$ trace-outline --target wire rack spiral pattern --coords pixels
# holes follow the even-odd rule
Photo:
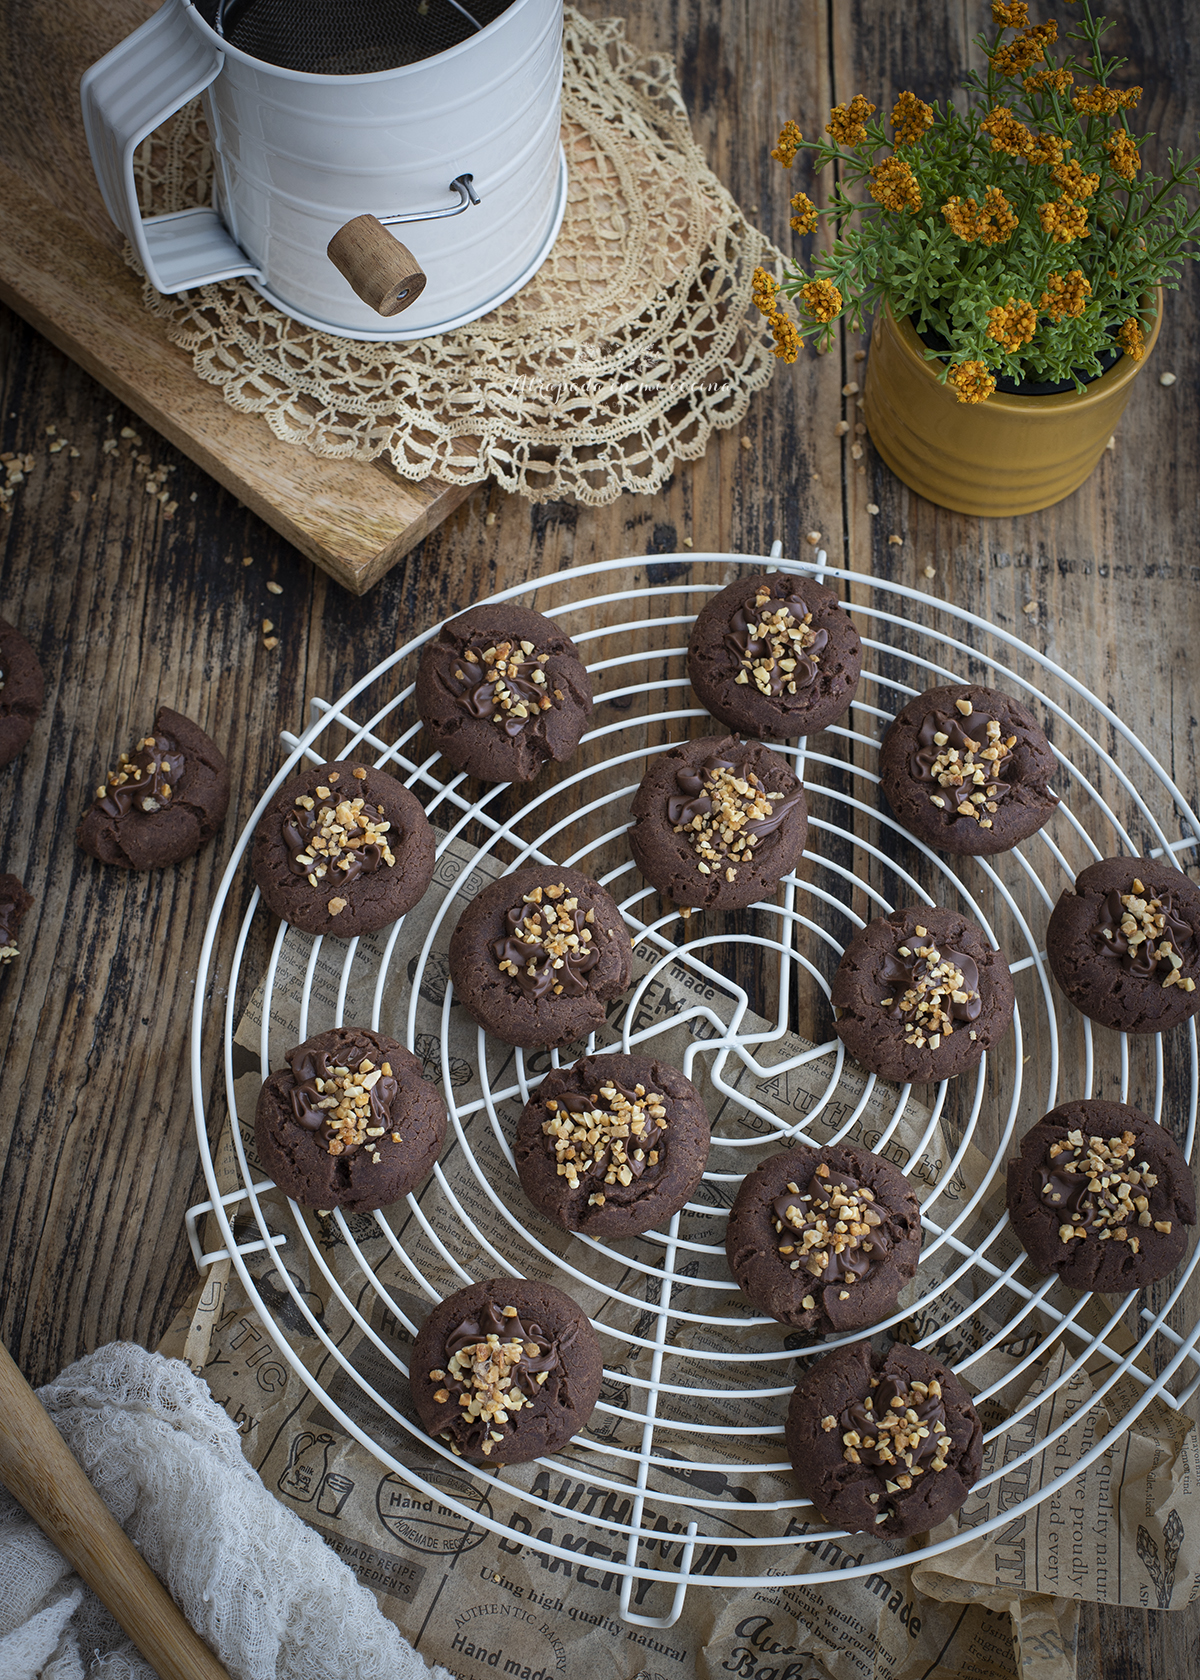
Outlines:
[[[1085,862],[1120,851],[1189,861],[1200,826],[1164,770],[1114,713],[1044,655],[963,610],[904,587],[814,563],[770,557],[688,555],[625,559],[573,569],[537,586],[537,610],[562,621],[587,658],[597,696],[596,722],[574,764],[515,806],[498,787],[475,799],[439,758],[424,756],[411,693],[417,655],[437,626],[407,644],[332,704],[314,699],[312,719],[248,821],[221,884],[197,974],[192,1042],[195,1118],[211,1200],[188,1214],[197,1262],[228,1255],[279,1350],[341,1425],[389,1468],[461,1515],[504,1533],[504,1525],[428,1482],[367,1431],[303,1368],[283,1319],[262,1295],[251,1260],[294,1242],[399,1380],[404,1360],[332,1273],[303,1216],[283,1235],[270,1227],[235,1125],[241,1184],[222,1196],[209,1146],[203,1056],[214,948],[255,822],[296,766],[356,753],[388,768],[419,794],[446,841],[506,869],[541,860],[592,872],[617,899],[643,956],[642,971],[615,1022],[611,1048],[652,1054],[661,1033],[690,1033],[681,1065],[737,1123],[717,1122],[703,1192],[639,1251],[578,1238],[567,1255],[541,1239],[520,1196],[494,1181],[496,1159],[512,1164],[509,1116],[539,1079],[520,1051],[503,1057],[478,1033],[479,1096],[461,1098],[450,1078],[452,995],[442,1002],[440,1055],[452,1133],[505,1240],[486,1240],[439,1165],[435,1173],[450,1228],[435,1228],[412,1197],[408,1225],[454,1278],[528,1271],[605,1302],[597,1316],[610,1380],[570,1474],[596,1492],[576,1523],[604,1537],[626,1621],[665,1628],[679,1617],[689,1580],[742,1588],[761,1579],[820,1581],[887,1567],[877,1554],[856,1569],[808,1570],[787,1537],[833,1534],[791,1489],[781,1434],[798,1349],[783,1327],[747,1313],[724,1263],[719,1223],[742,1176],[767,1147],[864,1135],[878,1151],[904,1146],[914,1166],[941,1147],[935,1170],[917,1175],[925,1245],[911,1300],[882,1326],[953,1364],[975,1392],[994,1452],[975,1493],[1031,1463],[1076,1421],[1069,1408],[1048,1434],[1017,1451],[1019,1428],[1045,1397],[1045,1386],[999,1415],[986,1404],[1059,1353],[1050,1386],[1065,1389],[1091,1360],[1093,1404],[1122,1382],[1123,1415],[1074,1462],[1086,1468],[1154,1397],[1183,1407],[1200,1386],[1199,1325],[1181,1321],[1181,1298],[1198,1252],[1158,1291],[1120,1301],[1078,1295],[1030,1272],[995,1206],[996,1183],[1020,1130],[1067,1097],[1114,1094],[1168,1123],[1192,1160],[1200,1082],[1195,1023],[1147,1048],[1093,1029],[1053,994],[1041,944],[1050,907]],[[803,869],[732,928],[711,916],[680,924],[639,877],[621,838],[646,757],[688,734],[706,733],[682,660],[693,616],[739,564],[870,588],[870,603],[852,608],[864,645],[864,678],[850,714],[811,745],[773,746],[793,760],[810,800],[810,836]],[[866,920],[904,902],[947,903],[974,917],[1007,954],[1019,987],[1014,1037],[1000,1077],[984,1063],[953,1095],[945,1082],[917,1103],[910,1087],[886,1088],[855,1070],[835,1037],[811,1046],[788,1035],[800,989],[828,987],[843,945]],[[1009,855],[966,862],[940,856],[906,835],[878,805],[875,762],[882,729],[912,694],[970,675],[1027,699],[1052,736],[1062,803],[1046,829]],[[400,1433],[437,1453],[392,1394],[350,1363],[282,1268],[292,1311]],[[640,1614],[650,1490],[655,1508],[675,1511],[682,1545],[672,1564],[651,1571],[674,1595],[665,1616]],[[754,1572],[718,1570],[732,1461],[765,1526],[741,1538]],[[332,1216],[376,1306],[404,1338],[416,1331],[411,1312],[388,1291],[345,1218]],[[237,932],[224,1026],[226,1096],[233,1112],[235,1003],[252,925],[265,914],[255,891]],[[407,1017],[382,1024],[413,1047],[419,991],[441,925],[460,911],[446,889],[411,972]],[[441,1295],[383,1213],[376,1231],[429,1305]],[[740,954],[771,971],[771,1019],[757,1013],[749,988],[727,977]],[[647,1003],[664,974],[692,976],[678,1007],[657,1016]],[[800,1078],[807,1088],[799,1122],[757,1092]],[[1035,1504],[1049,1485],[1007,1504],[968,1532],[981,1535]],[[384,944],[373,996],[375,1028],[401,927]],[[213,1212],[225,1246],[202,1255],[195,1221]],[[287,932],[279,928],[262,982],[270,1000]],[[357,945],[338,949],[341,1019]],[[319,940],[314,942],[299,1011],[303,1039]],[[719,1322],[730,1339],[699,1354],[698,1334]],[[519,1495],[534,1518],[553,1504],[528,1486]],[[955,1536],[895,1561],[936,1555],[959,1540]],[[748,1470],[728,1449],[763,1447]],[[651,582],[610,591],[643,566]],[[571,618],[585,606],[593,628],[581,632]],[[657,1478],[664,1469],[687,1484],[683,1493]],[[528,599],[528,585],[491,598]],[[988,1362],[1003,1349],[1002,1377]]]

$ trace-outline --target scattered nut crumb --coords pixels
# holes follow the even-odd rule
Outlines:
[[[889,545],[902,546],[904,541],[904,537],[896,533],[890,533],[887,540]]]
[[[857,381],[850,381],[843,385],[842,390],[842,395],[847,397],[857,395],[859,391],[859,385]]]
[[[1030,600],[1024,604],[1021,610],[1025,615],[1032,616],[1038,614],[1040,607],[1040,603],[1035,600]]]
[[[861,460],[863,455],[863,448],[861,443],[855,442],[851,447],[851,456],[856,461]]]
[[[845,435],[850,429],[850,423],[843,419],[838,421],[835,430],[835,435],[840,437]]]
[[[190,502],[195,503],[198,498],[198,492],[192,492],[189,498]]]
[[[811,546],[816,546],[821,542],[822,533],[818,530],[806,532],[806,541]]]
[[[265,649],[272,650],[279,645],[279,638],[272,636],[268,636],[264,638],[263,645]]]
[[[689,537],[682,538],[682,546],[687,549],[691,549],[693,546],[693,540]]]
[[[265,636],[269,634],[274,630],[274,625],[272,621],[268,619],[262,619],[262,631]]]
[[[1115,435],[1109,438],[1105,446],[1107,451],[1115,451],[1116,445]]]
[[[496,522],[496,515],[494,510],[489,510],[485,517],[485,525],[489,527],[493,526]]]
[[[267,589],[271,594],[281,595],[283,592],[282,586],[273,580],[269,580],[266,584]]]
[[[872,516],[877,516],[880,511],[879,505],[873,502],[867,503],[867,513]]]
[[[861,349],[854,352],[854,358],[855,363],[862,363],[866,358],[866,351]]]
[[[131,439],[140,445],[141,439],[137,435],[133,428],[126,426],[121,428],[120,433],[120,437],[126,439]]]
[[[928,579],[933,579],[936,575],[935,568],[931,565],[926,565],[923,569],[923,575]]]
[[[1176,381],[1176,375],[1172,372],[1165,372],[1160,375],[1159,382],[1161,386],[1168,387],[1173,385]]]
[[[74,502],[78,502],[81,498],[81,492],[76,489],[70,492],[70,499]]]
[[[254,564],[253,556],[248,555],[243,557],[242,563],[243,567],[250,567]]]
[[[741,436],[740,443],[741,448],[748,451],[752,449],[753,445],[752,440],[747,436]]]

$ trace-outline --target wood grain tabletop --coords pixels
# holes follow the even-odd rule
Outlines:
[[[0,1310],[4,1342],[31,1383],[43,1383],[84,1351],[122,1337],[153,1348],[197,1281],[184,1231],[184,1211],[203,1196],[190,1106],[189,1024],[200,943],[219,879],[245,818],[278,763],[278,731],[301,726],[311,694],[337,695],[418,629],[498,589],[594,560],[703,550],[812,555],[804,534],[819,529],[832,562],[963,605],[1050,655],[1098,694],[1153,750],[1194,808],[1200,801],[1196,647],[1200,629],[1200,278],[1190,264],[1112,446],[1084,487],[1059,505],[1022,519],[987,521],[946,512],[904,489],[855,430],[858,409],[842,387],[861,380],[866,338],[845,329],[834,354],[803,353],[695,463],[682,464],[662,492],[592,510],[564,500],[536,506],[481,485],[365,596],[345,592],[16,314],[0,307],[0,452],[21,459],[10,508],[0,514],[0,612],[32,641],[47,675],[47,702],[24,755],[0,772],[0,869],[18,874],[35,896],[16,964],[0,980]],[[783,119],[794,116],[807,131],[857,91],[886,108],[903,88],[940,100],[962,77],[991,8],[959,0],[581,0],[588,16],[622,15],[637,46],[673,57],[696,136],[716,173],[769,236],[788,249],[788,196],[807,182],[781,172],[767,154]],[[73,833],[90,788],[161,703],[191,716],[223,745],[233,776],[232,807],[217,840],[178,868],[134,874],[105,868],[77,851]],[[1151,167],[1168,146],[1197,151],[1200,69],[1184,6],[1113,0],[1113,47],[1136,66]],[[1080,1676],[1200,1676],[1200,1614],[1083,1608]],[[57,10],[6,4],[30,63]],[[60,109],[27,144],[46,147],[49,188],[58,136],[78,119]],[[172,516],[147,485],[169,485]]]

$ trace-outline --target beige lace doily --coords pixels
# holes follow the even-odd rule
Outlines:
[[[231,407],[262,415],[276,436],[323,456],[369,460],[385,454],[404,477],[470,484],[490,478],[536,502],[563,496],[602,506],[625,492],[655,492],[679,460],[702,456],[713,429],[737,425],[752,394],[769,381],[776,363],[749,291],[755,265],[778,269],[779,254],[747,221],[695,146],[670,60],[636,55],[618,19],[591,22],[566,9],[562,136],[569,169],[569,199],[560,235],[545,264],[522,292],[488,315],[451,333],[410,343],[361,344],[306,328],[275,310],[245,281],[235,280],[163,297],[147,284],[144,299],[204,379],[221,387]],[[154,215],[211,201],[211,153],[198,102],[140,147],[137,163],[144,211]]]

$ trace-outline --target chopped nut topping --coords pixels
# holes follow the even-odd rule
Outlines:
[[[282,832],[292,872],[306,877],[312,886],[346,887],[360,876],[396,864],[389,840],[392,823],[380,819],[381,808],[370,809],[362,796],[339,798],[330,786],[320,785],[315,790],[320,806],[310,794],[296,797],[293,812],[283,818]],[[343,895],[334,895],[326,902],[330,916],[339,915],[348,902]],[[330,785],[337,781],[337,772],[327,775]]]
[[[510,737],[520,734],[539,714],[564,698],[556,688],[551,699],[544,668],[551,655],[537,652],[533,642],[502,641],[481,651],[468,647],[450,661],[448,671],[439,678],[470,716],[498,723]]]
[[[1140,1251],[1139,1237],[1129,1235],[1129,1225],[1170,1232],[1170,1220],[1156,1221],[1145,1189],[1153,1190],[1160,1181],[1144,1161],[1136,1162],[1136,1136],[1131,1130],[1106,1140],[1100,1137],[1085,1137],[1078,1127],[1050,1146],[1047,1166],[1040,1168],[1040,1195],[1059,1217],[1058,1235],[1063,1245],[1093,1237],[1127,1243],[1133,1253]]]
[[[668,797],[666,814],[673,833],[685,835],[691,850],[696,854],[698,871],[708,877],[715,867],[727,880],[736,879],[737,865],[750,860],[757,842],[777,830],[792,807],[804,798],[800,785],[787,794],[767,791],[747,760],[722,759],[713,754],[695,771],[683,768],[676,773],[677,794]]]
[[[494,1447],[513,1432],[512,1416],[528,1406],[558,1363],[557,1346],[536,1324],[523,1325],[516,1308],[508,1305],[499,1312],[488,1302],[477,1318],[465,1321],[446,1338],[446,1370],[429,1371],[429,1380],[440,1385],[432,1398],[441,1405],[456,1399],[458,1410],[440,1434],[457,1455],[465,1451],[491,1458]]]
[[[915,934],[929,942],[918,946],[901,945],[886,955],[880,972],[882,983],[893,996],[880,1000],[880,1008],[888,1007],[889,1018],[903,1022],[904,1042],[919,1048],[939,1048],[942,1038],[951,1036],[958,1025],[978,1019],[982,1009],[977,963],[963,952],[938,948],[924,928],[916,927]]]
[[[490,949],[501,971],[515,981],[524,994],[537,1000],[549,995],[575,997],[587,994],[586,976],[599,961],[600,955],[589,921],[594,924],[594,911],[583,909],[577,897],[570,895],[562,882],[552,887],[536,888],[506,913],[507,937],[491,943]]]
[[[604,1188],[619,1184],[626,1189],[649,1172],[652,1176],[663,1161],[664,1137],[669,1125],[663,1095],[646,1091],[640,1083],[630,1093],[611,1081],[588,1095],[567,1092],[544,1103],[550,1117],[542,1124],[542,1133],[553,1142],[557,1175],[563,1177],[571,1190],[579,1190],[585,1179],[598,1181],[598,1189],[589,1196],[588,1206],[605,1206]]]
[[[773,1201],[772,1216],[778,1251],[792,1271],[804,1271],[825,1285],[844,1284],[837,1299],[849,1299],[849,1290],[890,1252],[891,1243],[871,1189],[819,1162],[802,1195],[797,1183],[789,1182],[784,1193]],[[803,1299],[804,1308],[811,1311],[817,1303],[811,1294]]]
[[[399,1088],[388,1063],[377,1068],[369,1057],[360,1057],[355,1068],[339,1063],[335,1054],[327,1050],[316,1054],[302,1045],[288,1055],[292,1084],[284,1083],[281,1094],[290,1104],[292,1115],[305,1129],[320,1132],[329,1154],[336,1156],[385,1134],[392,1105]],[[372,1158],[379,1162],[378,1145],[371,1143]],[[392,1132],[393,1142],[402,1141],[398,1133]]]
[[[974,715],[970,701],[956,701],[962,720],[937,712],[927,714],[920,728],[918,749],[910,756],[909,771],[915,781],[933,783],[940,791],[929,794],[930,802],[941,810],[949,809],[953,817],[975,820],[982,827],[990,827],[999,803],[1011,793],[1017,735],[1003,737],[1000,723],[994,719],[973,721],[969,735],[962,721]]]
[[[953,1446],[939,1381],[906,1385],[900,1377],[872,1378],[871,1390],[863,1400],[852,1404],[832,1423],[843,1430],[844,1460],[879,1470],[884,1492],[891,1495],[906,1491],[928,1470],[938,1473],[947,1467],[947,1454]],[[877,1504],[879,1493],[867,1497]]]
[[[732,617],[725,644],[738,660],[737,683],[753,684],[765,697],[779,697],[813,685],[822,653],[827,645],[828,632],[812,629],[812,612],[796,592],[799,581],[782,578],[772,586],[760,583],[752,607],[739,607]]]
[[[1161,985],[1164,989],[1176,986],[1188,992],[1195,991],[1195,980],[1183,973],[1185,959],[1194,960],[1195,942],[1193,926],[1178,913],[1168,888],[1153,897],[1140,879],[1135,877],[1131,893],[1121,894],[1115,890],[1107,894],[1099,912],[1094,938],[1099,950],[1106,956],[1118,958],[1126,971],[1148,978],[1162,971]]]
[[[133,810],[151,814],[169,806],[184,771],[185,757],[166,736],[160,740],[149,735],[137,742],[132,754],[120,753],[116,768],[108,772],[105,782],[97,786],[94,804],[108,816],[121,817]]]

